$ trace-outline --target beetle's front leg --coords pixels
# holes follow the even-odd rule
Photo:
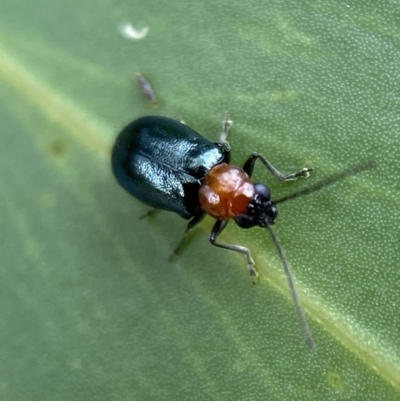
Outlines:
[[[277,169],[266,159],[256,151],[249,156],[243,167],[243,169],[251,178],[256,160],[259,159],[264,165],[272,174],[275,177],[280,181],[294,180],[299,177],[308,178],[309,174],[314,169],[305,167],[301,170],[297,172],[293,173],[287,174],[282,173]]]
[[[255,278],[259,275],[255,268],[255,264],[253,259],[248,248],[241,246],[237,245],[223,244],[219,242],[216,242],[217,238],[226,227],[229,221],[230,220],[217,220],[214,226],[210,235],[209,239],[212,245],[225,249],[240,253],[245,255],[247,260],[247,266],[250,274],[253,278],[253,284],[255,284]]]

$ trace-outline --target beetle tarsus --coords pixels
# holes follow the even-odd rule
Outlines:
[[[181,239],[181,240],[172,253],[169,259],[169,262],[171,262],[178,256],[185,241],[187,237],[189,230],[187,227],[186,229]]]
[[[229,142],[227,142],[227,139],[228,133],[233,124],[233,122],[229,117],[229,113],[225,111],[224,116],[222,122],[222,130],[219,136],[219,143],[221,143],[229,152],[230,148]]]
[[[313,168],[309,168],[305,167],[303,169],[296,173],[286,176],[286,180],[294,180],[298,178],[298,177],[307,178],[310,176],[310,172],[315,170]],[[289,176],[293,176],[293,178],[291,177]]]
[[[169,258],[169,262],[171,262],[177,257],[179,252],[178,250],[180,247],[179,245],[173,252]]]
[[[257,278],[258,277],[258,273],[256,269],[255,270],[255,265],[253,264],[248,264],[248,268],[250,276],[255,277],[253,278]],[[250,254],[249,256],[251,257]]]
[[[139,218],[141,220],[146,218],[151,217],[159,212],[159,210],[157,209],[151,209],[146,212],[147,213],[142,214]]]
[[[248,264],[248,268],[250,276],[252,279],[252,284],[255,285],[257,284],[258,278],[258,273],[256,269],[254,264]]]

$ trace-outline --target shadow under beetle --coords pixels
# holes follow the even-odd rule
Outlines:
[[[183,123],[170,118],[155,116],[148,116],[137,119],[126,126],[117,138],[112,151],[112,167],[115,178],[126,191],[146,204],[154,208],[174,212],[186,219],[190,219],[182,239],[173,254],[178,253],[188,232],[208,214],[217,220],[211,232],[209,239],[212,245],[240,253],[245,255],[250,276],[256,277],[257,273],[254,262],[247,247],[216,242],[218,237],[232,218],[242,229],[258,226],[268,229],[278,253],[287,277],[291,294],[306,343],[312,349],[314,344],[302,309],[300,305],[290,269],[277,238],[271,227],[274,223],[278,213],[276,204],[303,195],[313,192],[346,177],[371,168],[373,163],[360,164],[345,171],[327,178],[309,187],[272,202],[269,188],[265,185],[250,180],[257,159],[280,181],[294,180],[298,177],[307,177],[312,169],[304,168],[297,172],[290,174],[282,174],[266,159],[258,153],[252,153],[242,168],[230,165],[230,146],[225,140],[232,123],[227,117],[223,121],[220,142],[214,143],[203,137]]]

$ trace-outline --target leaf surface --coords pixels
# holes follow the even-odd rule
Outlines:
[[[400,289],[399,148],[398,85],[400,59],[399,8],[396,2],[318,1],[229,2],[225,0],[196,2],[87,1],[77,4],[58,0],[0,1],[0,211],[2,239],[0,257],[0,392],[2,400],[367,400],[400,400],[400,336],[399,297]],[[284,172],[292,172],[304,166],[316,168],[310,179],[280,184],[258,165],[253,177],[270,185],[274,198],[282,197],[357,163],[373,159],[378,167],[315,193],[280,205],[275,231],[290,262],[317,348],[312,354],[304,344],[277,252],[264,229],[242,230],[231,224],[221,236],[221,241],[250,247],[260,274],[259,284],[252,287],[242,256],[209,246],[207,237],[213,223],[210,218],[195,229],[178,261],[168,264],[168,258],[181,237],[186,221],[166,212],[142,221],[138,217],[147,209],[120,189],[110,171],[110,148],[119,130],[133,118],[151,113],[181,118],[209,139],[216,140],[224,110],[229,111],[234,123],[229,139],[233,150],[233,162],[241,166],[251,152],[258,151]],[[148,76],[160,98],[161,108],[154,110],[142,100],[132,80],[137,70]],[[133,42],[121,37],[117,26],[125,21],[150,30],[145,38]]]

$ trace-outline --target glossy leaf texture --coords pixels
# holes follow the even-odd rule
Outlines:
[[[0,218],[1,226],[0,279],[0,399],[11,400],[400,400],[400,291],[399,146],[400,6],[394,1],[199,1],[117,1],[0,0]],[[285,173],[305,166],[316,168],[311,178],[281,184],[257,165],[254,179],[268,184],[277,199],[360,162],[375,161],[378,167],[312,194],[281,204],[274,228],[292,268],[299,294],[316,343],[316,352],[306,350],[280,262],[266,229],[241,230],[231,223],[220,240],[250,247],[261,276],[257,286],[251,284],[243,257],[211,246],[207,239],[213,220],[207,219],[192,233],[182,255],[172,263],[167,262],[185,227],[185,220],[165,212],[144,220],[138,219],[147,209],[118,187],[110,171],[110,148],[121,127],[140,115],[157,114],[180,118],[209,139],[217,138],[223,111],[229,111],[234,123],[230,136],[234,162],[241,165],[252,151],[259,151]],[[139,96],[133,77],[138,70],[150,79],[160,99],[160,108],[153,109]],[[124,39],[117,28],[127,21],[137,29],[148,28],[147,36],[136,40]]]

